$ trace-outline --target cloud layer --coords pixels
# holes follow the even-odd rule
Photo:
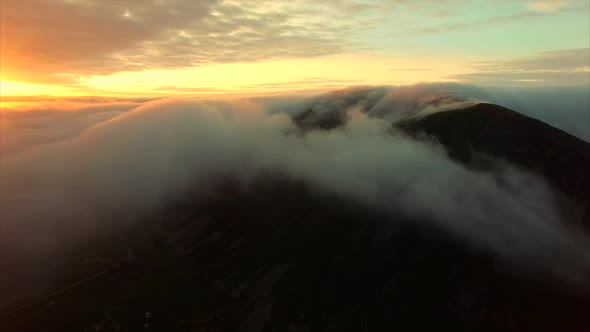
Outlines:
[[[22,112],[6,124],[22,123],[31,128],[41,128],[33,139],[25,135],[15,141],[18,147],[0,160],[2,236],[3,254],[35,257],[55,252],[64,244],[64,235],[55,232],[66,232],[68,238],[82,240],[94,229],[136,219],[191,190],[209,185],[211,179],[221,175],[233,177],[246,183],[262,171],[278,171],[290,177],[303,180],[313,187],[352,199],[366,206],[394,216],[401,214],[442,229],[476,247],[494,253],[502,258],[570,277],[586,277],[590,270],[590,254],[587,239],[562,224],[564,215],[552,190],[540,179],[506,165],[493,174],[471,170],[449,159],[442,147],[430,142],[415,141],[391,130],[391,121],[462,105],[468,98],[444,91],[439,85],[400,88],[365,88],[343,91],[317,98],[227,102],[217,101],[164,100],[147,102],[140,105],[108,105],[75,111],[42,113]],[[310,108],[326,112],[343,111],[347,119],[346,126],[336,130],[301,132],[289,117]]]
[[[177,0],[141,1],[128,0],[122,1],[61,1],[41,0],[25,1],[8,0],[2,2],[2,38],[12,42],[2,44],[2,66],[11,70],[13,76],[33,77],[55,84],[60,78],[66,82],[70,75],[109,74],[113,72],[159,68],[180,68],[230,62],[246,62],[280,58],[292,58],[325,55],[341,52],[349,42],[343,38],[354,31],[352,24],[331,19],[353,10],[362,11],[375,6],[363,5],[361,1],[334,1],[324,4],[311,1],[303,1],[295,5],[289,2],[260,1],[246,6],[241,2],[212,0],[198,1]],[[321,11],[325,20],[319,21],[312,18]],[[55,76],[56,72],[69,74],[64,76]],[[23,58],[23,53],[29,54],[27,58]]]
[[[147,1],[125,0],[32,0],[28,1],[6,0],[1,3],[0,17],[1,57],[2,72],[12,81],[57,84],[79,87],[84,78],[121,72],[155,69],[185,69],[225,63],[251,63],[280,59],[306,59],[328,55],[372,55],[404,60],[399,63],[392,61],[392,67],[418,59],[434,60],[432,54],[463,59],[510,61],[508,55],[519,57],[544,51],[564,50],[552,55],[575,48],[587,48],[587,18],[580,14],[588,9],[586,1],[500,1],[496,6],[484,1],[449,0],[441,1],[424,0],[416,1],[387,0],[273,1],[267,0],[252,2],[228,0],[159,0]],[[506,29],[513,29],[525,37],[513,43],[503,38]],[[565,37],[546,30],[548,25],[554,26],[553,31],[566,31]],[[567,64],[569,59],[566,53],[562,58],[556,57],[560,64]],[[560,70],[556,79],[560,82],[569,72]],[[480,76],[466,76],[462,79],[482,80]],[[572,24],[571,29],[565,30],[563,22]],[[550,66],[542,70],[556,70]],[[330,81],[338,77],[325,77]]]

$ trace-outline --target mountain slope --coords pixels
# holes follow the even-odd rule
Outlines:
[[[567,133],[535,119],[497,105],[481,103],[461,110],[442,112],[429,115],[416,121],[407,121],[400,126],[412,134],[423,133],[434,136],[441,144],[447,148],[451,157],[468,164],[475,162],[477,158],[483,154],[495,158],[499,158],[543,176],[556,188],[578,204],[584,212],[584,219],[590,226],[590,154],[590,144]]]
[[[232,179],[216,179],[210,183],[211,191],[184,196],[137,224],[128,226],[125,232],[136,257],[137,264],[118,268],[101,278],[53,298],[53,304],[44,302],[7,317],[0,318],[0,329],[10,331],[81,331],[97,325],[104,331],[145,331],[145,322],[155,331],[495,331],[586,332],[589,323],[590,291],[582,286],[568,284],[544,274],[498,260],[494,255],[478,250],[424,221],[404,215],[386,215],[343,197],[313,188],[304,182],[279,173],[263,173],[248,185]],[[431,114],[419,120],[397,125],[411,135],[436,137],[454,158],[477,168],[486,157],[501,158],[542,175],[577,204],[587,203],[588,175],[582,171],[590,168],[590,148],[588,144],[540,122],[496,105],[480,104],[467,109]],[[339,115],[316,123],[311,112],[306,112],[301,127],[306,130],[331,130],[345,123]],[[154,317],[145,318],[144,312],[150,312]]]

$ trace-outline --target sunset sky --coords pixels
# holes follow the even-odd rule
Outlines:
[[[353,85],[402,84],[451,81],[497,86],[522,85],[588,85],[590,73],[590,1],[584,0],[329,0],[1,0],[1,81],[0,92],[1,96],[38,95],[70,96],[91,95],[164,95],[181,94],[198,95],[323,90]]]

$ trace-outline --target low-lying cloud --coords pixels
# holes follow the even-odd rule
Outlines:
[[[16,130],[8,132],[17,136],[6,145],[0,162],[2,245],[5,255],[36,256],[51,253],[64,239],[55,235],[56,225],[67,225],[72,237],[88,236],[90,230],[136,218],[165,204],[169,199],[208,184],[209,179],[220,175],[231,176],[246,182],[261,172],[271,170],[301,180],[316,188],[352,199],[366,206],[394,216],[401,214],[442,229],[474,246],[495,254],[509,261],[515,261],[557,274],[586,278],[590,272],[590,241],[563,223],[564,213],[557,203],[558,197],[543,180],[507,165],[494,173],[472,170],[448,158],[443,147],[431,142],[416,141],[392,129],[390,122],[472,103],[477,99],[465,94],[447,92],[449,86],[425,86],[384,88],[358,88],[307,99],[270,99],[259,101],[214,101],[168,100],[151,101],[138,105],[108,105],[66,112],[27,112],[3,114],[5,126],[36,128],[34,139]],[[345,111],[346,125],[334,130],[302,132],[290,118],[308,109]]]

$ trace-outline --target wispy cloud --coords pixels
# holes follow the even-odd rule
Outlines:
[[[73,87],[89,76],[112,74],[118,72],[157,69],[180,69],[227,63],[242,63],[275,60],[310,58],[331,55],[357,53],[403,53],[409,44],[422,46],[420,35],[440,34],[442,38],[450,32],[493,28],[517,22],[530,21],[564,12],[580,12],[580,8],[588,9],[586,0],[554,1],[522,1],[518,6],[504,6],[509,1],[498,1],[501,10],[495,10],[486,17],[482,0],[472,2],[465,0],[374,0],[296,0],[268,0],[252,1],[222,0],[168,0],[148,1],[126,0],[86,0],[82,1],[50,0],[2,0],[0,14],[0,49],[2,72],[13,80],[23,80],[34,83],[69,84]],[[452,47],[435,45],[436,49],[447,50]],[[456,51],[471,52],[466,43],[466,48]],[[393,71],[415,71],[401,68]]]
[[[533,11],[542,12],[547,12],[549,13],[556,12],[563,8],[568,4],[568,0],[539,0],[535,1],[531,1],[529,4],[529,9]]]
[[[461,31],[479,29],[491,26],[496,26],[499,24],[503,24],[525,20],[534,19],[546,16],[548,13],[544,13],[525,11],[507,15],[499,15],[477,20],[464,20],[463,18],[459,21],[437,26],[431,26],[409,29],[408,33],[415,35],[419,35],[439,33],[453,31]]]
[[[494,61],[490,62],[476,63],[473,72],[453,76],[453,78],[474,83],[484,83],[497,85],[502,84],[520,84],[541,83],[551,85],[587,85],[590,81],[590,49],[585,48],[581,49],[576,49],[560,50],[540,53],[529,57],[507,61]]]
[[[2,43],[2,67],[10,71],[11,77],[25,77],[39,81],[70,82],[80,75],[108,74],[120,71],[192,67],[215,63],[246,62],[275,59],[310,57],[339,53],[354,46],[349,37],[369,27],[377,6],[358,0],[335,0],[319,3],[315,1],[265,1],[252,2],[205,0],[201,1],[169,0],[142,2],[131,0],[115,0],[61,1],[33,0],[27,1],[7,0],[2,2],[1,19],[1,39],[11,41]],[[69,76],[58,76],[57,73],[69,73]]]

